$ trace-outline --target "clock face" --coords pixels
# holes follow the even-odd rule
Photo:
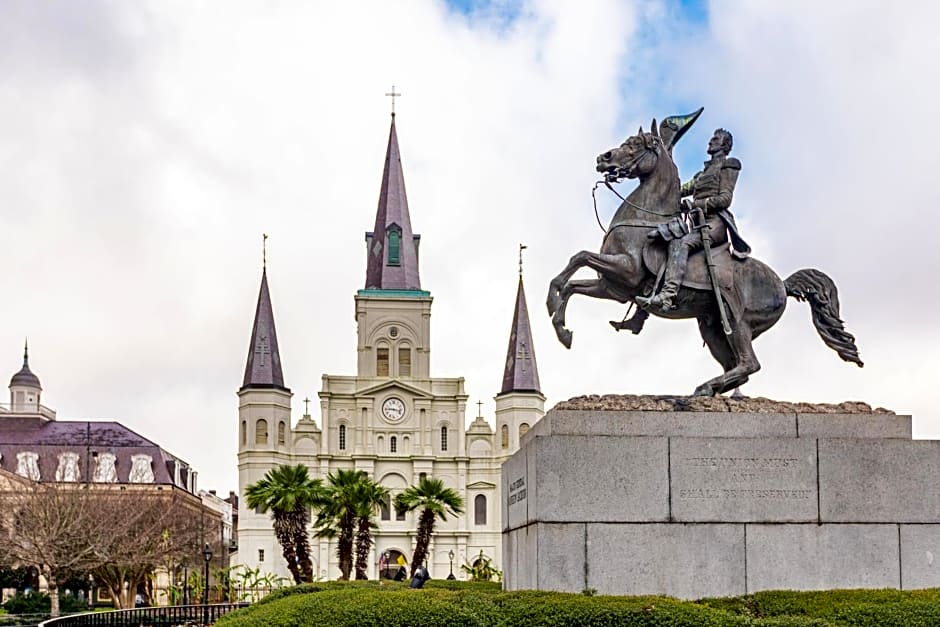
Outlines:
[[[390,397],[383,402],[382,409],[382,414],[385,419],[390,422],[399,422],[404,418],[405,412],[405,405],[402,400],[394,397]]]

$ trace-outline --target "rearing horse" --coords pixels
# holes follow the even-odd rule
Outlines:
[[[700,114],[700,110],[694,114],[667,118],[658,130],[654,119],[649,133],[641,129],[621,145],[598,156],[596,169],[605,174],[606,180],[639,179],[639,184],[626,198],[615,213],[604,237],[599,254],[583,250],[575,254],[561,273],[550,282],[547,305],[559,341],[570,349],[573,333],[565,327],[565,312],[569,298],[576,294],[628,303],[641,294],[652,292],[658,276],[644,262],[644,247],[662,244],[652,242],[646,235],[650,230],[680,215],[680,184],[677,168],[672,157],[672,148]],[[638,334],[648,313],[662,317],[676,319],[697,318],[701,335],[713,356],[724,369],[724,373],[699,385],[694,394],[709,396],[722,393],[744,384],[760,367],[751,342],[775,324],[785,309],[787,295],[810,303],[815,327],[825,344],[837,352],[843,360],[862,365],[853,336],[845,330],[840,318],[837,289],[832,279],[818,269],[799,270],[784,281],[767,265],[752,257],[740,261],[725,255],[724,264],[731,264],[728,285],[722,289],[732,333],[726,336],[723,330],[714,291],[683,285],[675,300],[676,307],[667,311],[655,308],[639,310],[630,322],[610,322],[616,329],[627,328]],[[598,279],[572,280],[574,273],[586,266],[598,272]]]

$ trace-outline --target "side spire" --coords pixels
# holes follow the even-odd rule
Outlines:
[[[284,384],[274,320],[265,267],[263,270],[261,283],[242,388],[275,388],[287,390]]]
[[[526,247],[520,243],[520,262],[519,279],[511,330],[502,385],[500,395],[512,392],[540,392],[540,386],[522,277],[522,252]]]
[[[367,250],[367,272],[365,289],[398,290],[414,291],[421,290],[418,263],[418,246],[421,236],[413,234],[411,224],[399,149],[394,113],[393,112],[374,229],[366,234]]]

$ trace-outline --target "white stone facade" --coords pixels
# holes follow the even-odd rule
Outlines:
[[[429,370],[431,297],[363,289],[356,297],[358,331],[358,374],[354,376],[323,375],[320,397],[321,426],[307,414],[292,425],[290,392],[277,389],[243,389],[239,393],[239,494],[276,465],[304,463],[315,478],[323,478],[335,468],[362,469],[395,494],[417,482],[422,474],[438,478],[464,498],[466,513],[438,524],[432,545],[429,569],[433,578],[447,578],[450,567],[449,552],[454,551],[454,575],[461,579],[460,564],[476,559],[481,551],[498,567],[502,563],[500,513],[500,464],[517,449],[521,430],[535,423],[544,414],[544,397],[539,393],[515,393],[498,396],[496,422],[512,433],[506,448],[488,423],[479,417],[466,428],[466,396],[463,378],[431,378]],[[238,562],[284,576],[289,574],[272,530],[269,514],[261,515],[243,506],[238,518]],[[400,551],[410,561],[413,549],[417,515],[407,514],[401,521],[393,508],[379,513],[379,528],[370,563],[370,578],[378,576],[380,558],[388,550],[393,558]],[[333,542],[311,537],[312,552],[318,577],[333,579],[340,575]],[[388,364],[382,363],[387,348]]]

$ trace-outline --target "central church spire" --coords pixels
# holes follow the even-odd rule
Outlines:
[[[366,290],[392,290],[415,291],[421,290],[418,263],[418,248],[420,237],[412,232],[395,122],[395,117],[393,112],[374,229],[366,233],[367,251],[367,261]]]

